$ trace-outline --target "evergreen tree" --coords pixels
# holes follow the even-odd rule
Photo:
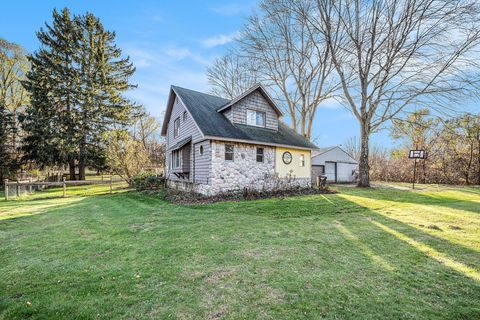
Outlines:
[[[85,179],[85,168],[89,166],[99,169],[105,168],[105,158],[106,142],[102,139],[103,135],[114,127],[124,126],[128,122],[136,106],[121,95],[133,86],[127,82],[135,70],[128,58],[121,58],[121,51],[115,44],[115,33],[105,30],[99,19],[92,14],[71,17],[67,8],[60,13],[54,10],[52,26],[46,25],[46,30],[40,30],[37,34],[42,46],[38,52],[31,56],[32,70],[28,75],[28,80],[25,85],[32,95],[32,101],[23,122],[28,133],[25,145],[25,152],[32,159],[44,165],[61,165],[69,162],[71,179],[75,177],[75,164],[78,163],[79,179]]]
[[[78,33],[74,22],[70,15],[69,9],[64,8],[61,13],[54,9],[52,25],[46,24],[45,28],[36,33],[42,47],[29,58],[31,65],[31,70],[27,75],[27,80],[24,85],[31,94],[31,102],[22,120],[24,129],[27,135],[25,139],[24,150],[27,159],[36,161],[41,165],[56,165],[61,166],[68,162],[71,180],[75,178],[75,160],[77,152],[75,122],[77,112],[76,108],[77,104],[75,92],[78,82],[78,72],[74,59],[74,54],[77,49],[77,37]]]
[[[127,124],[131,118],[132,113],[137,107],[121,95],[133,86],[128,81],[135,69],[128,58],[121,58],[121,51],[115,44],[115,33],[105,30],[100,20],[91,13],[82,16],[76,17],[76,23],[80,32],[78,46],[77,56],[80,72],[81,86],[77,96],[81,109],[79,124],[79,173],[80,179],[84,179],[86,165],[99,168],[104,166],[105,157],[104,153],[105,145],[101,138],[115,126]]]
[[[10,136],[13,132],[15,130],[13,124],[13,116],[6,107],[2,104],[0,104],[0,181],[2,181],[9,176],[14,166],[12,152],[11,153],[12,147],[10,144],[11,141]]]

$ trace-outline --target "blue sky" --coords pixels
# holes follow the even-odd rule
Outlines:
[[[149,112],[160,118],[165,107],[170,84],[205,92],[209,90],[205,72],[206,68],[213,60],[224,52],[225,48],[239,30],[247,17],[256,7],[256,1],[247,0],[169,1],[19,1],[2,2],[2,18],[0,22],[0,37],[19,44],[31,52],[37,49],[39,45],[35,32],[47,22],[51,22],[51,13],[54,8],[60,9],[66,6],[74,13],[80,14],[89,11],[100,17],[105,27],[116,32],[118,44],[125,54],[130,56],[137,70],[133,80],[139,87],[128,95],[145,106]],[[313,131],[313,139],[321,147],[344,143],[349,137],[358,136],[358,124],[349,111],[345,109],[336,102],[327,104],[319,109]],[[372,141],[387,146],[392,146],[387,130],[374,134]]]

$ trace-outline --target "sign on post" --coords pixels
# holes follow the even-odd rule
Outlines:
[[[416,150],[410,150],[409,153],[408,157],[415,160],[414,164],[413,181],[412,185],[413,184],[412,188],[415,189],[416,171],[417,158],[418,159],[424,159],[426,158],[426,154],[425,150],[418,149]]]
[[[409,153],[409,158],[414,159],[424,159],[426,158],[426,154],[425,150],[410,150]]]

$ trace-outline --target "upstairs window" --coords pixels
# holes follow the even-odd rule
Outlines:
[[[173,135],[174,133],[174,138],[178,137],[179,135],[180,119],[181,118],[178,118],[174,120],[174,130]]]
[[[306,155],[302,154],[300,156],[300,166],[303,167],[305,166],[305,156]]]
[[[263,164],[264,160],[264,148],[257,147],[256,157],[256,161],[258,162],[262,162]]]
[[[185,122],[187,119],[187,113],[185,110],[183,113],[183,121]]]
[[[247,109],[247,125],[265,127],[265,120],[266,116],[265,112],[258,111],[254,110]]]
[[[234,146],[229,144],[226,144],[225,147],[225,160],[228,161],[234,161]]]

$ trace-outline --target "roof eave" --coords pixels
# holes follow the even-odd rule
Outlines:
[[[262,84],[258,83],[247,90],[243,93],[233,99],[227,104],[221,108],[217,109],[217,112],[222,112],[247,96],[257,90],[260,90],[260,92],[264,97],[270,104],[279,116],[283,116],[284,115],[280,109],[277,106],[273,99]]]
[[[314,150],[318,150],[318,148],[309,147],[303,146],[298,146],[286,144],[282,144],[266,142],[255,140],[240,139],[224,137],[220,136],[213,136],[209,135],[211,136],[205,136],[205,139],[224,141],[238,142],[242,143],[269,146],[282,147],[295,149],[302,150],[308,150],[312,151]]]
[[[161,134],[162,136],[166,136],[167,134],[168,124],[171,114],[173,106],[173,97],[175,93],[172,87],[170,89],[169,96],[167,101],[167,105],[163,122],[161,130]]]

